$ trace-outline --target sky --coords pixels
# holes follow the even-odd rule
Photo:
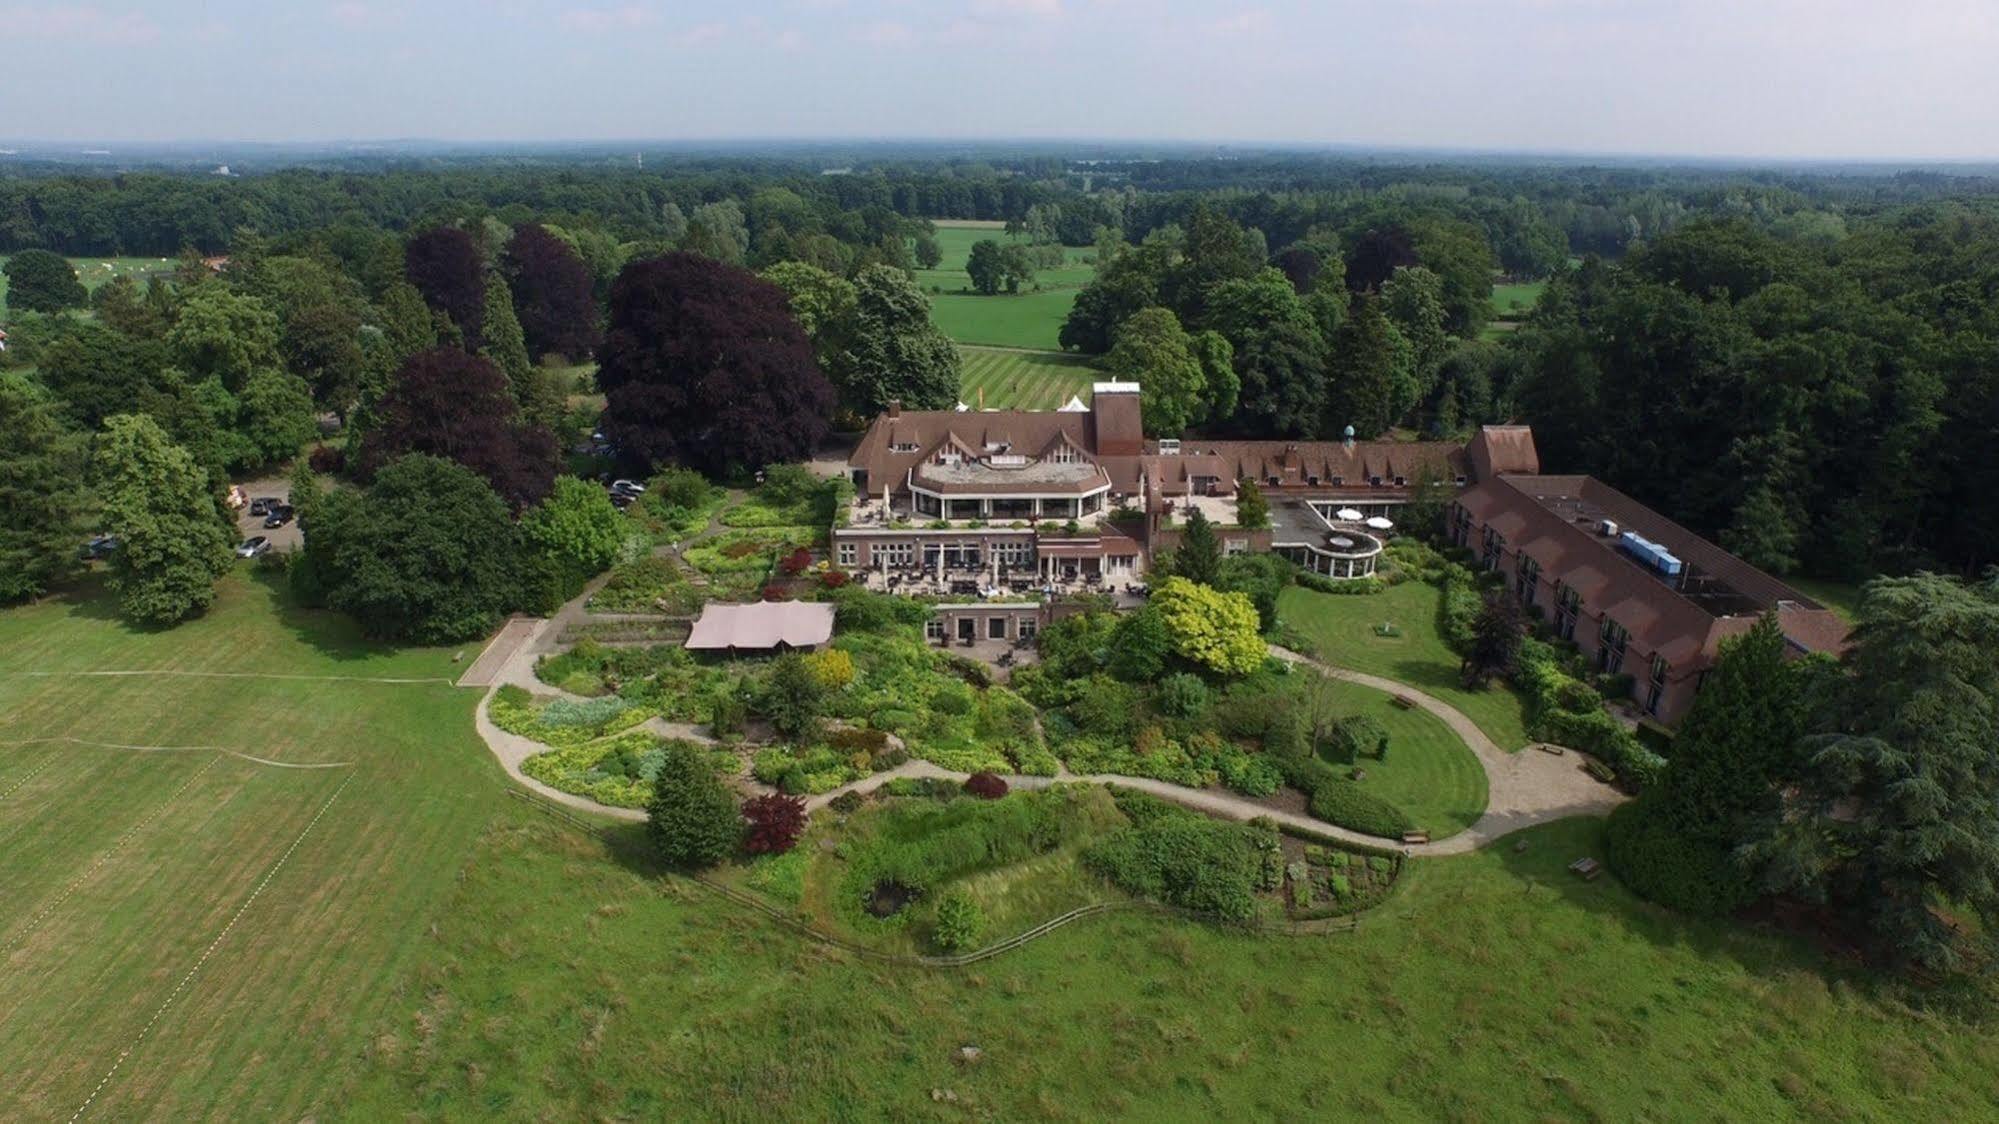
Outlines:
[[[803,138],[1129,139],[1754,158],[1989,159],[1999,156],[1999,0],[1259,0],[439,0],[0,1],[0,137],[62,141],[314,141],[418,138],[472,142]]]

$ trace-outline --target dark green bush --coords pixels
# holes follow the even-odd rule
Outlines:
[[[1311,791],[1309,809],[1313,816],[1352,830],[1389,839],[1397,839],[1414,828],[1413,822],[1401,809],[1345,780],[1336,777]]]
[[[1632,891],[1645,898],[1688,913],[1711,916],[1727,915],[1749,903],[1756,896],[1752,881],[1723,846],[1691,839],[1678,832],[1660,811],[1656,801],[1641,798],[1614,809],[1607,824],[1607,859],[1612,872]]]
[[[1160,712],[1170,717],[1185,719],[1197,717],[1209,707],[1209,693],[1206,683],[1197,676],[1186,673],[1175,673],[1159,681],[1155,701]]]
[[[1256,914],[1256,892],[1265,880],[1266,856],[1276,849],[1275,833],[1247,824],[1226,823],[1175,810],[1174,814],[1157,815],[1142,825],[1123,829],[1093,844],[1084,854],[1084,863],[1129,893],[1233,921],[1250,921]]]

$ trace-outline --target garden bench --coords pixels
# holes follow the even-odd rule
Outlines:
[[[1412,830],[1403,834],[1402,842],[1406,844],[1426,844],[1431,841],[1428,831]]]
[[[1412,710],[1417,708],[1419,704],[1410,696],[1400,694],[1392,696],[1392,704],[1401,709],[1408,710]]]
[[[1583,857],[1570,864],[1568,869],[1586,881],[1592,881],[1600,875],[1602,868],[1601,864],[1593,858]]]
[[[1543,752],[1558,756],[1566,754],[1566,749],[1562,746],[1551,743],[1541,742],[1543,743],[1537,743],[1536,747]]]

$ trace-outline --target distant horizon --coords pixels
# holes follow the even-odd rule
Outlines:
[[[237,144],[361,142],[392,137],[477,145],[556,136],[594,144],[663,135],[694,141],[789,137],[851,143],[860,138],[1041,138],[1043,142],[1166,135],[1158,143],[1375,146],[1413,150],[1772,162],[1954,163],[1999,160],[1999,7],[1988,0],[1760,0],[1426,0],[1385,6],[1308,0],[556,0],[436,0],[417,6],[370,0],[214,0],[193,10],[161,0],[0,0],[7,51],[0,87],[8,128],[60,146],[119,136],[127,146],[235,136]]]
[[[1186,152],[1236,150],[1240,153],[1434,159],[1493,159],[1560,162],[1756,166],[1859,166],[1886,169],[1999,167],[1999,149],[1988,155],[1900,155],[1705,153],[1634,149],[1509,148],[1386,142],[1180,138],[1167,137],[835,134],[813,135],[747,134],[703,136],[455,138],[399,135],[275,139],[200,137],[149,139],[106,137],[0,137],[0,161],[15,157],[118,157],[120,148],[129,152],[191,155],[210,150],[290,150],[363,153],[375,149],[467,155],[585,151],[614,156],[622,152],[705,150],[923,147],[1004,148],[1031,155],[1038,149],[1054,156],[1092,148],[1120,153],[1116,158],[1135,159],[1134,150]]]

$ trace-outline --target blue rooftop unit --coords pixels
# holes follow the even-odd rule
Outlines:
[[[1637,533],[1627,531],[1622,534],[1619,541],[1620,548],[1642,565],[1667,578],[1679,578],[1683,569],[1683,563],[1661,545],[1646,539]]]

